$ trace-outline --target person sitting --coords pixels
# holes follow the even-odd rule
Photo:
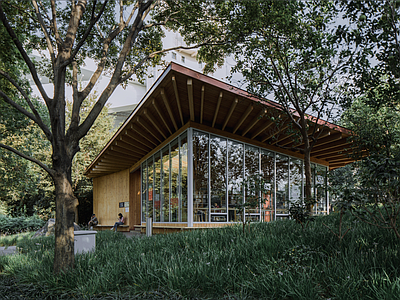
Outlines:
[[[120,213],[119,212],[118,217],[119,215],[118,222],[115,222],[114,226],[109,230],[115,230],[116,233],[117,231],[118,224],[119,225],[123,225],[124,223],[124,218],[122,214]]]
[[[91,228],[96,225],[98,224],[98,222],[97,218],[94,213],[93,213],[89,222],[88,223],[88,227]]]

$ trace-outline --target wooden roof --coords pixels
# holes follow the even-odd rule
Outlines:
[[[278,127],[271,117],[276,119],[284,114],[277,103],[259,99],[243,90],[237,88],[223,82],[177,64],[171,63],[144,97],[124,123],[86,170],[85,175],[89,177],[97,177],[116,172],[129,168],[137,167],[139,162],[185,129],[189,127],[194,127],[294,156],[302,158],[302,154],[280,148],[302,147],[301,142],[296,142],[287,130],[288,122],[282,122]],[[341,167],[353,161],[349,156],[351,144],[346,140],[351,134],[350,130],[322,120],[318,120],[320,136],[311,153],[312,161],[326,165],[331,169]]]

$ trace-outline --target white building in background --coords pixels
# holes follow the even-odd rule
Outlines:
[[[115,126],[119,127],[123,123],[146,93],[150,89],[157,79],[162,73],[166,66],[159,66],[150,68],[143,84],[135,79],[130,80],[125,88],[118,86],[107,102],[110,114],[115,115]],[[197,50],[193,49],[188,50],[182,49],[168,52],[164,57],[164,60],[167,64],[171,62],[179,64],[196,71],[202,72],[204,65],[196,60]],[[163,40],[164,48],[170,48],[185,45],[182,38],[179,33],[166,30]],[[214,74],[208,74],[212,77],[227,82],[227,77],[230,76],[231,69],[235,61],[231,58],[227,58],[223,67],[218,69]],[[85,66],[81,66],[81,74],[79,78],[84,86],[90,78],[97,67],[96,63],[89,59],[85,59]],[[104,90],[109,82],[110,77],[103,74],[99,79],[94,89],[100,93]],[[46,91],[51,98],[53,94],[53,85],[49,82],[48,78],[42,76],[41,80],[44,85]],[[34,94],[39,96],[40,94],[32,79],[30,78]],[[72,89],[67,86],[66,98],[72,100]],[[238,80],[232,80],[231,85],[238,86]],[[38,54],[33,57],[40,59]],[[240,76],[235,76],[235,78],[240,78]]]

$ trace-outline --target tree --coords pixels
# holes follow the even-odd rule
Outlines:
[[[290,144],[280,143],[279,136],[274,137],[277,145],[304,154],[305,178],[305,196],[307,207],[311,212],[313,204],[311,185],[312,178],[310,154],[318,139],[329,134],[329,128],[324,128],[326,121],[330,120],[335,112],[335,105],[342,96],[339,86],[345,79],[340,76],[345,69],[351,53],[339,43],[341,27],[335,28],[333,24],[338,12],[332,1],[230,1],[221,5],[222,22],[227,31],[225,35],[238,40],[236,44],[227,44],[220,47],[206,48],[200,53],[201,57],[213,61],[206,67],[210,70],[221,61],[217,59],[227,54],[233,55],[237,63],[232,70],[242,73],[249,92],[263,99],[273,96],[286,116],[275,119],[280,126],[289,130],[293,140]],[[299,135],[296,141],[296,131]],[[277,128],[276,133],[282,130]]]
[[[4,90],[0,90],[0,96],[9,106],[14,108],[34,122],[41,130],[51,144],[51,165],[25,154],[22,150],[0,143],[0,147],[8,150],[38,165],[47,172],[54,182],[56,198],[56,219],[54,269],[55,274],[74,265],[74,250],[73,227],[74,215],[78,202],[73,192],[71,175],[73,158],[79,150],[79,141],[88,133],[107,101],[118,85],[123,84],[131,77],[143,78],[147,67],[159,63],[163,53],[169,50],[162,47],[163,25],[175,29],[179,28],[184,36],[217,30],[211,19],[213,7],[202,1],[146,0],[129,1],[125,6],[122,1],[93,1],[77,0],[69,2],[51,0],[45,2],[33,0],[32,3],[1,0],[0,5],[0,19],[15,47],[23,59],[47,109],[51,125],[47,125],[25,88],[18,83],[14,74],[2,69],[0,73],[24,99],[29,109],[22,107]],[[99,78],[105,71],[112,75],[107,87],[99,93],[99,98],[84,120],[82,118],[82,104],[92,91]],[[78,86],[78,75],[84,59],[90,57],[97,63],[97,68],[82,90]],[[67,84],[71,85],[73,98],[71,118],[67,124],[67,118],[65,92]],[[26,49],[36,49],[43,54],[44,62],[49,62],[40,67],[30,58]],[[53,82],[53,96],[47,93],[39,77],[39,70]],[[15,28],[29,34],[27,39],[19,38]],[[220,36],[211,34],[203,43],[210,43]]]

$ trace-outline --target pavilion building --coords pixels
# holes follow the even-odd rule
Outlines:
[[[277,103],[260,99],[240,89],[172,62],[135,108],[131,114],[87,169],[84,175],[93,178],[94,212],[103,226],[113,226],[118,213],[122,213],[127,221],[126,230],[144,230],[147,218],[152,217],[154,233],[202,227],[212,227],[230,224],[247,218],[265,222],[287,217],[291,203],[303,200],[305,180],[302,153],[288,150],[301,147],[302,143],[287,129],[290,125],[289,121],[281,121],[284,114]],[[325,121],[317,120],[319,139],[311,152],[312,170],[312,193],[316,203],[314,209],[316,214],[329,213],[329,196],[327,188],[327,171],[343,166],[353,161],[349,156],[351,143],[347,138],[352,135],[349,130]],[[262,180],[263,192],[255,192],[245,187],[245,182],[255,175]],[[260,203],[244,212],[240,210],[240,204],[252,197],[258,197]]]

